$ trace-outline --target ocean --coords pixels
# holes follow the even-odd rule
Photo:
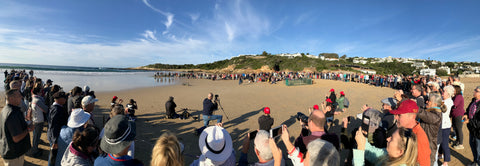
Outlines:
[[[52,80],[54,84],[60,85],[66,92],[70,91],[73,87],[78,86],[82,88],[85,86],[89,86],[92,91],[99,92],[103,92],[125,90],[137,88],[163,86],[176,84],[179,81],[178,78],[165,78],[155,79],[153,76],[156,71],[147,71],[131,70],[118,68],[96,67],[87,67],[65,66],[44,65],[24,64],[18,64],[0,63],[0,70],[2,73],[6,70],[10,72],[10,70],[24,70],[28,73],[30,70],[34,70],[34,76],[41,78],[44,82],[48,79]],[[0,87],[0,91],[4,91],[4,82],[1,80]],[[169,72],[167,71],[159,71],[162,72]]]

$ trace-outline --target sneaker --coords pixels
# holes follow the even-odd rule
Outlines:
[[[461,150],[459,149],[464,149],[464,146],[462,145],[458,145],[454,146],[454,149]]]

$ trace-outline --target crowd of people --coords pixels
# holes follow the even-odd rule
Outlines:
[[[370,74],[350,72],[333,71],[327,72],[284,72],[277,71],[275,72],[239,73],[217,73],[195,72],[158,72],[154,73],[154,78],[168,77],[194,79],[226,80],[238,80],[240,85],[241,84],[247,81],[248,83],[257,82],[267,82],[275,85],[277,82],[285,80],[308,79],[322,79],[367,84],[379,87],[387,87],[407,91],[411,88],[412,85],[417,84],[427,85],[427,82],[435,82],[442,88],[447,85],[455,82],[460,83],[458,76],[451,77],[447,80],[443,80],[439,77],[435,76],[429,77],[431,76],[420,77],[416,75],[409,75],[405,76],[400,74],[396,75],[390,74],[391,75]],[[465,85],[459,84],[463,90]]]
[[[266,106],[258,119],[258,130],[246,133],[240,152],[236,152],[230,134],[223,126],[223,116],[214,114],[220,105],[218,96],[210,92],[204,100],[202,113],[203,127],[198,130],[198,147],[201,153],[192,163],[185,163],[183,152],[185,148],[174,133],[166,132],[160,136],[153,148],[150,165],[189,165],[194,166],[219,165],[272,165],[276,166],[293,165],[440,165],[439,159],[443,157],[443,165],[447,165],[451,158],[449,141],[454,139],[453,148],[464,149],[462,126],[467,124],[470,148],[474,157],[472,165],[480,165],[480,113],[480,85],[474,89],[473,97],[468,107],[464,109],[464,86],[457,77],[451,77],[444,81],[436,77],[428,77],[410,76],[406,77],[392,76],[378,76],[347,74],[319,73],[302,75],[292,74],[294,77],[328,79],[370,84],[398,89],[391,96],[381,100],[382,107],[379,111],[365,104],[362,108],[363,112],[354,117],[342,118],[341,133],[331,132],[334,116],[346,111],[350,104],[343,90],[337,95],[335,89],[331,89],[320,104],[307,109],[308,113],[299,112],[296,117],[301,128],[300,134],[291,141],[289,127],[283,124],[276,126],[271,114],[275,112]],[[112,97],[110,117],[101,131],[97,126],[93,118],[94,105],[98,100],[88,86],[84,88],[76,87],[67,93],[50,80],[43,83],[41,79],[25,73],[13,71],[6,76],[6,105],[3,109],[0,118],[0,151],[6,165],[23,165],[25,153],[37,158],[42,152],[38,147],[45,123],[48,125],[47,136],[50,144],[49,165],[144,165],[134,157],[136,130],[134,110],[138,107],[133,99],[124,107],[121,100],[116,96]],[[180,118],[175,112],[176,105],[172,96],[165,104],[167,118]],[[340,161],[341,151],[347,151],[346,160]],[[255,163],[250,163],[250,156],[256,156]],[[254,154],[249,155],[252,141]],[[276,137],[281,140],[282,146],[277,145]],[[267,74],[266,80],[277,76]],[[263,76],[253,75],[254,81]],[[232,79],[243,79],[232,74]],[[33,130],[33,141],[29,136]],[[236,154],[240,153],[240,157],[237,161]],[[217,121],[211,126],[210,121]],[[361,123],[352,123],[356,120]]]
[[[110,117],[101,131],[93,118],[95,105],[98,100],[88,86],[81,88],[77,86],[68,92],[64,92],[61,86],[55,84],[49,79],[45,82],[40,78],[33,76],[33,71],[28,72],[11,70],[5,72],[5,95],[6,103],[0,115],[0,153],[5,165],[24,165],[25,155],[35,158],[40,158],[44,153],[39,144],[43,142],[40,138],[44,130],[44,126],[47,126],[48,153],[48,165],[144,165],[141,161],[134,159],[134,141],[136,134],[135,115],[136,103],[132,98],[125,108],[121,101],[113,101]],[[30,140],[30,132],[32,132],[32,140]]]

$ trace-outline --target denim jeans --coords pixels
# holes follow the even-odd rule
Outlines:
[[[217,122],[217,123],[221,123],[222,121],[222,115],[209,115],[211,116],[207,115],[203,115],[204,126],[208,126],[210,120],[215,120],[216,118]]]
[[[480,139],[476,138],[473,133],[471,133],[469,134],[470,140],[469,138],[470,145],[474,159],[473,162],[477,163],[477,165],[480,164]]]
[[[38,147],[39,141],[40,143],[40,138],[43,131],[43,129],[44,123],[42,122],[40,123],[34,123],[35,126],[33,132],[32,150],[32,152],[34,152],[35,153],[39,151]]]
[[[56,161],[55,162],[56,158],[58,152],[58,149],[53,149],[51,148],[53,145],[51,142],[50,145],[50,151],[48,159],[48,166],[54,166]]]

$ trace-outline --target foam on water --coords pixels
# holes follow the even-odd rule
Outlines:
[[[14,67],[16,71],[25,69],[28,73],[29,69],[34,69],[34,76],[41,78],[44,82],[48,79],[52,79],[53,83],[61,86],[63,90],[68,92],[70,90],[75,86],[84,87],[82,86],[88,85],[90,89],[97,92],[114,91],[131,89],[145,87],[151,87],[171,85],[177,83],[179,79],[170,78],[153,79],[154,71],[143,71],[129,70],[106,68],[98,68],[74,67],[64,66],[66,67],[50,66],[39,66],[44,68],[39,68],[38,65],[33,65],[35,68],[30,65],[5,66],[4,64],[0,64],[0,71],[10,70]],[[4,83],[1,81],[0,91],[4,91]]]

